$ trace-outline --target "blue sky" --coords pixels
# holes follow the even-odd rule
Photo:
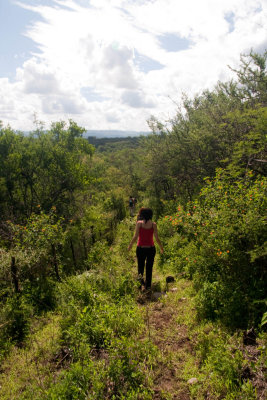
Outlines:
[[[13,80],[16,72],[16,68],[22,65],[23,61],[30,57],[31,53],[35,48],[35,44],[31,39],[27,38],[23,35],[26,26],[30,24],[35,17],[35,13],[25,10],[9,1],[4,0],[0,0],[0,39],[1,37],[0,46],[0,77],[8,77]]]
[[[12,128],[20,130],[33,130],[35,117],[49,127],[53,121],[72,119],[87,129],[112,129],[136,131],[148,130],[147,120],[153,115],[164,122],[173,117],[184,92],[191,96],[207,88],[212,89],[218,80],[227,80],[234,76],[228,66],[237,67],[241,53],[248,53],[251,48],[262,53],[267,46],[267,35],[266,30],[267,0],[51,0],[0,0],[0,119],[4,125],[10,124]]]

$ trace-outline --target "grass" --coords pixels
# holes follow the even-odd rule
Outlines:
[[[117,241],[103,256],[103,263],[96,269],[72,278],[61,286],[61,302],[57,314],[49,313],[32,321],[30,334],[22,347],[13,346],[1,367],[0,383],[1,389],[1,400],[53,399],[102,400],[106,399],[165,400],[177,399],[182,400],[220,400],[263,400],[266,395],[266,333],[259,333],[256,346],[244,346],[241,334],[232,335],[221,326],[210,322],[198,320],[194,304],[194,292],[190,281],[177,277],[176,281],[166,286],[165,276],[170,274],[159,269],[157,261],[153,273],[153,292],[151,297],[139,293],[134,286],[136,274],[136,264],[133,252],[128,256],[125,250],[130,237],[129,229],[123,225]],[[92,318],[90,312],[91,308],[97,317]],[[155,297],[155,293],[160,293],[160,297]],[[61,335],[65,331],[67,335]]]
[[[154,384],[153,388],[159,399],[199,400],[203,399],[217,400],[221,399],[230,400],[265,400],[267,392],[266,375],[267,353],[267,335],[263,332],[258,332],[257,342],[256,346],[244,346],[243,341],[243,332],[232,334],[219,324],[198,319],[194,304],[194,292],[190,280],[179,279],[169,286],[169,291],[157,301],[145,305],[144,318],[149,321],[149,330],[148,334],[152,341],[160,350],[159,362],[155,372]],[[164,278],[160,271],[154,271],[154,279],[163,282]]]
[[[55,380],[57,372],[55,362],[53,362],[53,358],[60,348],[60,335],[59,322],[61,317],[58,315],[49,314],[45,317],[37,319],[33,322],[31,332],[23,347],[19,347],[13,346],[8,356],[1,366],[0,384],[1,388],[1,400],[24,399],[36,398],[37,394],[43,392],[48,385]]]

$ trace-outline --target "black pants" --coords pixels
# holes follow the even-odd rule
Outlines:
[[[141,279],[142,283],[143,281],[144,268],[146,267],[146,279],[145,286],[147,289],[151,287],[152,277],[152,272],[154,260],[156,252],[156,251],[155,247],[144,248],[137,246],[136,251],[137,258],[138,264],[138,274]]]

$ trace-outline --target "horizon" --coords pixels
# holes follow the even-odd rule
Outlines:
[[[144,136],[148,135],[152,133],[152,131],[142,131],[122,130],[100,130],[102,129],[97,130],[91,129],[89,129],[84,132],[83,137],[90,138],[109,138],[119,138],[136,137],[144,135]],[[33,130],[29,130],[31,131],[20,131],[24,134],[27,135],[35,131]],[[50,129],[46,129],[44,131],[46,132]]]

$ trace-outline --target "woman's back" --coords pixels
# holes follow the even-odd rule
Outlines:
[[[154,230],[153,223],[150,219],[149,221],[142,220],[137,222],[140,226],[139,229],[139,233],[137,246],[144,247],[149,247],[154,246],[153,236]]]
[[[144,220],[140,220],[137,222],[141,225],[139,226],[145,229],[151,229],[153,227],[153,223],[152,220],[147,220],[149,221]]]

